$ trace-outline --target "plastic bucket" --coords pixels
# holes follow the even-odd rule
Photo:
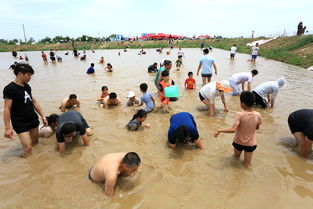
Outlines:
[[[165,94],[165,97],[171,98],[172,97],[178,97],[179,95],[179,89],[177,85],[173,85],[168,87],[167,86],[164,90]]]

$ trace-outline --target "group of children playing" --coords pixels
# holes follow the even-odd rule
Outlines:
[[[236,133],[233,139],[234,155],[238,159],[244,150],[244,159],[243,164],[248,167],[251,163],[253,152],[257,147],[256,138],[256,130],[259,129],[262,122],[260,113],[253,110],[255,102],[255,96],[249,89],[240,93],[240,105],[243,110],[242,112],[236,112],[235,121],[231,128],[218,130],[214,133],[214,137],[218,137],[222,133]],[[147,115],[155,109],[155,101],[151,93],[147,92],[149,86],[145,83],[141,83],[139,87],[142,95],[139,101],[133,91],[128,92],[127,97],[127,106],[141,107],[145,104],[145,108],[137,111],[125,127],[132,132],[138,130],[142,127],[145,128],[150,128],[149,124],[145,122]],[[176,84],[170,77],[170,70],[173,63],[169,60],[165,60],[162,67],[156,72],[155,85],[158,90],[160,103],[162,108],[166,109],[171,101],[177,101],[178,97],[169,97],[166,93],[167,88]],[[101,86],[101,96],[97,100],[100,107],[107,108],[111,106],[119,106],[121,103],[115,92],[109,92],[108,86]],[[221,93],[225,93],[233,91],[229,87],[229,81],[225,82],[211,82],[211,81],[200,89],[199,96],[203,103],[207,99],[204,87],[208,87],[212,84],[215,90]],[[51,129],[47,131],[41,131],[38,135],[46,137],[54,131],[58,125],[60,118],[57,114],[53,114],[48,117],[43,118],[45,126],[40,129],[47,127]],[[71,94],[69,97],[63,100],[60,106],[60,111],[65,112],[75,107],[80,107],[80,102],[75,94]],[[193,77],[193,73],[189,71],[188,76],[184,83],[184,88],[192,90],[196,88],[196,82]],[[97,173],[97,169],[103,168],[96,164],[95,169],[90,169],[89,178],[93,181],[97,181],[101,179]],[[77,114],[78,119],[87,130],[82,130],[87,137],[91,132],[87,123],[80,114]],[[18,72],[18,74],[14,71],[17,75],[17,79],[22,79],[26,85],[31,76],[27,77],[25,72]],[[293,129],[293,133],[297,133],[300,129],[294,121],[290,119]],[[5,99],[11,99],[11,95],[7,93],[3,95]],[[119,159],[124,159],[126,153],[117,155]],[[137,156],[136,170],[140,162],[139,156]],[[10,137],[13,133],[6,131],[6,137]],[[104,61],[103,56],[99,62],[103,65]],[[28,74],[33,75],[33,70],[31,69]],[[61,117],[65,120],[66,116],[62,114]],[[84,144],[90,141],[83,139]],[[68,114],[76,115],[75,111]],[[91,69],[95,65],[91,63]],[[67,136],[63,132],[62,137]],[[309,137],[313,136],[310,131]],[[63,131],[62,127],[59,131]],[[299,143],[302,141],[297,139]],[[133,157],[136,155],[132,153]],[[227,109],[225,103],[225,109]],[[184,56],[180,54],[179,56]]]

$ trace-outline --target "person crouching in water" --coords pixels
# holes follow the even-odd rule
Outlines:
[[[104,182],[104,193],[109,197],[113,196],[116,183],[119,177],[131,175],[135,173],[139,167],[141,162],[140,158],[138,154],[134,152],[130,152],[126,153],[111,153],[104,156],[99,160],[96,163],[89,171],[88,178],[93,182],[97,183]]]
[[[200,89],[199,96],[200,100],[209,108],[209,116],[214,116],[215,112],[215,105],[214,101],[216,97],[220,96],[224,105],[224,112],[228,112],[228,110],[226,106],[226,102],[224,93],[228,93],[233,91],[232,90],[230,87],[229,81],[225,80],[220,83],[221,82],[211,82],[207,84],[206,84]]]
[[[145,110],[141,109],[137,111],[137,112],[129,122],[126,126],[126,128],[130,131],[135,131],[139,129],[140,127],[149,128],[150,128],[150,125],[147,123],[142,123],[146,120],[147,116],[147,112]]]
[[[81,114],[73,110],[70,110],[60,115],[59,122],[56,132],[56,137],[58,144],[58,149],[60,152],[64,152],[66,147],[65,146],[66,143],[71,143],[77,132],[80,134],[84,145],[89,147],[89,140],[88,136],[92,134],[92,131],[86,121]]]

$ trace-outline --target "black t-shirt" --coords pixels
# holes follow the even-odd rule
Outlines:
[[[157,69],[154,65],[150,65],[148,68],[148,72],[151,73],[152,72],[156,72],[157,70]]]
[[[10,110],[12,124],[14,129],[19,127],[26,123],[28,123],[35,120],[38,120],[38,116],[35,111],[33,104],[31,90],[31,88],[26,82],[23,87],[13,82],[12,82],[6,86],[3,91],[3,98],[6,99],[11,99],[12,101],[11,112]]]
[[[302,110],[298,110],[293,113],[294,114],[295,122],[296,123],[298,128],[311,140],[313,140],[313,109],[300,109]]]
[[[84,120],[81,114],[73,110],[70,110],[60,115],[59,122],[59,124],[57,128],[56,133],[57,142],[61,143],[66,141],[65,140],[63,134],[61,130],[63,125],[66,123],[72,123],[74,124],[76,128],[75,131],[80,133],[80,135],[84,135],[86,132],[86,128],[87,128],[83,121]]]
[[[55,53],[51,51],[50,53],[50,57],[54,57],[55,55]]]

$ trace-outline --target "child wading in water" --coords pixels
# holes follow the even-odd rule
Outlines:
[[[159,87],[160,90],[159,90],[161,105],[163,106],[161,106],[164,111],[168,111],[168,107],[170,99],[171,98],[166,97],[165,94],[165,88],[170,86],[175,85],[175,83],[169,76],[169,72],[166,70],[165,70],[161,73],[163,80],[160,82]]]
[[[102,86],[101,89],[101,94],[99,98],[96,100],[99,102],[99,106],[101,104],[103,104],[103,99],[107,96],[109,95],[109,91],[107,86]]]
[[[113,66],[109,63],[107,63],[107,67],[105,69],[106,72],[113,72]]]
[[[255,100],[254,96],[251,92],[243,91],[240,96],[241,108],[245,111],[241,112],[237,112],[235,122],[231,128],[217,131],[214,135],[216,137],[221,133],[236,133],[234,139],[233,138],[234,156],[238,159],[244,149],[244,163],[243,161],[244,166],[249,167],[251,163],[253,152],[257,148],[255,133],[259,128],[261,124],[261,115],[257,112],[252,109]]]
[[[150,125],[148,123],[144,124],[142,123],[146,120],[147,114],[147,112],[142,109],[140,109],[133,117],[126,126],[129,131],[134,131],[138,130],[141,126],[145,128],[150,128]]]

